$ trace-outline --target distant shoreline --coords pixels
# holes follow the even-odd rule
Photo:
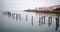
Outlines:
[[[34,9],[28,9],[23,11],[34,12],[39,12],[50,13],[60,13],[60,5],[54,5],[56,6],[47,7],[49,8],[45,7],[39,8],[41,7]]]

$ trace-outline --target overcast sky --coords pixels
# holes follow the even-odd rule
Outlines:
[[[0,0],[0,10],[22,10],[32,8],[30,9],[37,7],[43,7],[55,5],[60,5],[60,0]]]

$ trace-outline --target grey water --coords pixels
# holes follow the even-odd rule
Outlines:
[[[39,13],[33,12],[19,11],[0,11],[0,31],[4,31],[2,32],[6,31],[6,32],[8,31],[13,32],[11,31],[20,32],[59,32],[60,30],[60,13]]]

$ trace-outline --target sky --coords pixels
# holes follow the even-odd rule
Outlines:
[[[0,0],[0,10],[20,10],[31,9],[35,9],[37,7],[46,7],[56,5],[60,5],[60,0]]]

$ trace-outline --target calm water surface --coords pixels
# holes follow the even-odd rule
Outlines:
[[[0,31],[13,31],[17,32],[15,31],[22,32],[59,32],[60,30],[60,13],[38,13],[32,12],[28,12],[22,11],[24,12],[20,11],[9,11],[11,12],[5,11],[1,11],[0,14]]]

